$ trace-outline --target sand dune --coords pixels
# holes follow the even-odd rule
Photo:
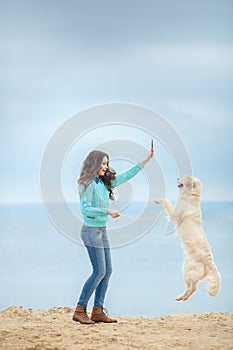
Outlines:
[[[152,318],[116,316],[118,324],[105,324],[101,323],[87,326],[72,321],[73,309],[66,307],[55,307],[48,310],[39,310],[25,309],[19,306],[15,307],[12,306],[0,313],[0,349],[9,350],[38,350],[42,349],[51,350],[74,350],[78,349],[85,350],[103,350],[107,349],[112,350],[123,350],[136,349],[145,350],[192,349],[197,350],[204,349],[206,350],[233,349],[233,314],[223,313],[185,314],[179,314]]]

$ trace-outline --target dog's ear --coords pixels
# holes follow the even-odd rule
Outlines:
[[[197,179],[193,179],[192,184],[193,188],[201,188],[201,184],[199,180]]]
[[[193,180],[192,187],[192,194],[194,194],[200,196],[201,194],[201,185],[199,181],[197,180]]]

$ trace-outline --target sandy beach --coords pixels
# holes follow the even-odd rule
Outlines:
[[[48,310],[39,310],[25,309],[19,306],[12,306],[0,313],[0,349],[5,350],[38,350],[42,349],[51,350],[74,350],[78,349],[87,350],[103,350],[107,349],[111,350],[120,349],[125,350],[134,349],[147,350],[156,349],[160,350],[175,349],[190,349],[197,350],[204,349],[206,350],[233,349],[233,314],[223,313],[181,314],[171,315],[151,318],[114,316],[118,319],[118,324],[105,324],[101,323],[87,326],[72,321],[73,309],[66,307],[55,307]]]

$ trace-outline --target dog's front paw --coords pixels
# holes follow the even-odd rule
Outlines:
[[[164,200],[160,199],[156,199],[153,201],[157,204],[162,205],[164,204]]]

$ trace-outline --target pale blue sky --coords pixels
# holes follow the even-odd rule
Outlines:
[[[189,0],[157,0],[81,1],[76,0],[60,1],[9,0],[0,2],[1,55],[1,162],[1,202],[35,202],[40,201],[39,177],[42,154],[52,134],[66,119],[82,110],[98,104],[114,102],[128,102],[144,106],[160,113],[171,123],[183,140],[191,157],[194,175],[200,178],[204,185],[204,200],[231,200],[233,195],[232,174],[232,161],[233,155],[232,138],[233,110],[232,87],[233,65],[233,41],[232,24],[233,2],[224,0]]]

